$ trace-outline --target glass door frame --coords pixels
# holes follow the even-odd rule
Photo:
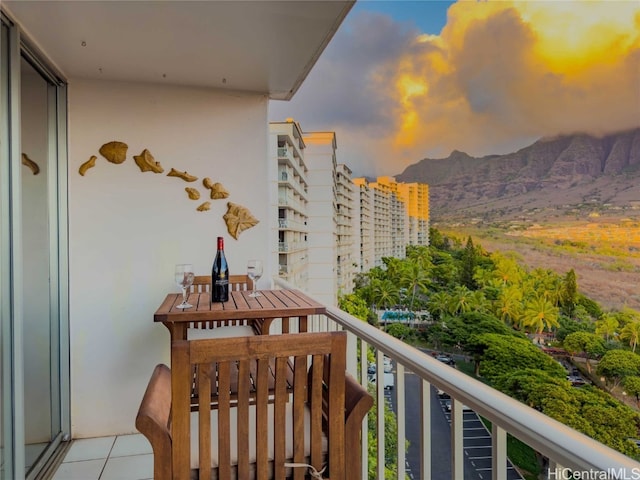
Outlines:
[[[1,87],[8,90],[7,105],[3,106],[0,157],[0,297],[0,340],[2,344],[2,443],[4,447],[4,478],[35,478],[46,465],[62,441],[69,440],[71,431],[70,404],[69,281],[68,266],[67,95],[66,81],[56,70],[46,63],[44,57],[22,33],[18,25],[2,12],[2,23],[9,28],[9,45],[1,51],[8,52],[9,58],[1,63],[3,69],[7,64],[10,72],[3,72],[2,79],[9,82]],[[50,162],[47,171],[49,238],[50,309],[49,316],[53,334],[50,340],[53,407],[58,416],[54,422],[60,425],[59,431],[51,431],[52,441],[26,474],[25,463],[24,403],[24,390],[23,331],[24,313],[22,307],[24,299],[22,265],[22,193],[20,91],[21,74],[20,63],[22,57],[47,80],[48,142],[47,149]]]

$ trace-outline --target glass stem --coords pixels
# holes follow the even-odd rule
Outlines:
[[[183,302],[181,303],[185,304],[186,302],[187,293],[186,292],[187,288],[183,286],[182,289]]]

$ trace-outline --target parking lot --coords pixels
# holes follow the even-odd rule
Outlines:
[[[463,410],[463,429],[464,449],[465,455],[471,466],[475,469],[480,480],[492,478],[492,471],[491,460],[492,456],[491,435],[476,413],[466,406]],[[450,400],[448,396],[443,392],[439,391],[437,396],[439,400],[442,410],[449,424],[451,423]],[[507,475],[507,480],[522,480],[522,477],[508,460]]]
[[[463,432],[465,457],[464,480],[490,480],[492,473],[491,462],[492,454],[491,437],[476,413],[466,408],[463,412]],[[431,431],[430,439],[432,460],[430,478],[438,480],[451,478],[451,464],[449,460],[451,456],[451,418],[447,406],[449,398],[432,386]],[[422,441],[419,418],[421,414],[420,394],[421,380],[411,372],[405,371],[405,395],[406,437],[409,443],[406,459],[405,472],[406,478],[416,480],[420,478],[421,446]],[[385,389],[385,397],[394,412],[396,412],[396,389]],[[509,461],[506,476],[507,480],[523,480]],[[388,375],[396,376],[395,365],[392,365]]]

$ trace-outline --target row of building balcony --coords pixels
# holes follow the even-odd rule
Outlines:
[[[294,168],[299,176],[306,179],[307,168],[303,161],[299,158],[292,152],[290,147],[286,146],[284,147],[278,147],[278,154],[279,164],[282,159],[293,168]]]
[[[278,200],[278,205],[281,207],[287,207],[297,211],[298,212],[303,215],[306,215],[307,211],[306,201],[302,202],[294,198],[293,195],[283,195],[281,191]]]
[[[308,244],[305,242],[299,241],[297,242],[278,242],[278,251],[281,253],[289,253],[304,250],[308,248]]]
[[[284,230],[293,230],[303,232],[308,232],[307,222],[305,220],[304,222],[291,219],[279,218],[279,229]]]
[[[293,190],[301,197],[306,199],[308,196],[308,192],[306,184],[302,184],[298,179],[300,177],[295,177],[292,175],[290,175],[286,172],[281,172],[279,176],[279,188],[289,188]]]
[[[278,171],[278,181],[292,181],[300,183],[306,191],[308,183],[306,176],[301,176],[298,171],[289,166],[284,166],[280,165]]]

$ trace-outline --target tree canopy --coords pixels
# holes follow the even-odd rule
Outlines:
[[[429,323],[419,325],[419,331],[412,326],[397,323],[387,326],[388,333],[407,342],[420,338],[433,347],[467,354],[475,361],[475,372],[487,383],[556,419],[622,452],[640,458],[640,450],[625,439],[638,436],[639,415],[605,392],[591,386],[573,387],[567,379],[565,368],[533,343],[529,337],[544,339],[544,343],[563,347],[571,356],[585,356],[588,371],[592,371],[592,362],[599,360],[597,374],[605,377],[611,386],[623,385],[629,395],[640,397],[640,356],[634,353],[640,340],[640,313],[629,309],[604,313],[598,303],[580,293],[575,272],[571,270],[563,275],[546,268],[529,269],[521,264],[517,254],[496,252],[488,254],[468,235],[465,244],[458,238],[430,229],[431,246],[408,246],[405,258],[383,258],[383,264],[355,277],[354,295],[342,297],[340,307],[359,318],[377,318],[372,310],[400,306],[407,315],[427,308]]]

